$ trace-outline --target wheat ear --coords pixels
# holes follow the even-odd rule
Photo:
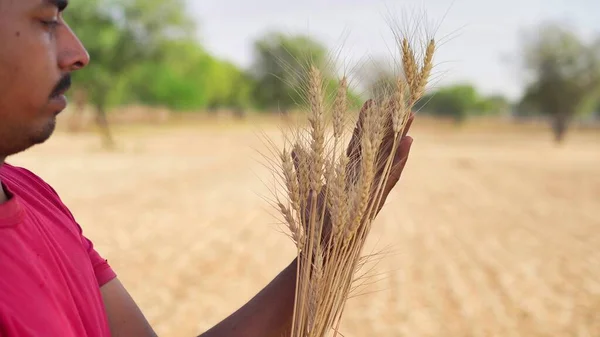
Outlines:
[[[427,42],[423,59],[420,63],[408,38],[398,39],[401,53],[403,76],[398,76],[393,87],[380,98],[371,102],[360,117],[361,121],[353,149],[343,152],[341,142],[347,132],[346,125],[348,110],[348,82],[345,76],[339,82],[332,105],[328,105],[324,85],[323,73],[313,64],[307,70],[308,130],[299,131],[296,143],[291,146],[291,153],[286,147],[279,152],[287,200],[278,200],[277,206],[284,219],[297,249],[298,261],[295,299],[291,337],[325,337],[332,332],[337,335],[344,311],[355,281],[364,279],[356,274],[367,257],[361,254],[381,205],[389,178],[394,169],[395,159],[414,105],[423,95],[431,72],[434,52],[436,47],[433,39]],[[325,115],[332,118],[332,144],[328,142]]]

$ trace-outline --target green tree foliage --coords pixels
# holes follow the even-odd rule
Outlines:
[[[415,106],[416,109],[421,110],[425,113],[441,117],[454,119],[458,123],[462,122],[471,116],[479,116],[503,114],[508,112],[510,105],[508,101],[503,97],[497,95],[488,97],[484,97],[479,94],[474,86],[467,84],[458,84],[441,88],[424,96]]]
[[[556,142],[560,143],[564,138],[569,123],[575,115],[592,112],[600,92],[600,37],[591,43],[586,43],[573,32],[566,27],[557,23],[546,23],[526,34],[522,46],[522,62],[529,78],[526,90],[519,105],[521,110],[526,109],[533,112],[549,115],[552,121],[552,127]]]
[[[65,15],[66,20],[84,44],[90,55],[92,62],[86,69],[75,74],[75,92],[81,93],[96,110],[99,124],[104,132],[105,145],[111,146],[113,142],[108,126],[106,115],[109,109],[118,105],[131,103],[165,107],[174,111],[197,111],[208,108],[225,107],[243,111],[253,105],[252,94],[253,82],[248,74],[231,63],[214,58],[201,46],[194,33],[196,29],[194,21],[187,16],[184,0],[165,1],[159,0],[91,0],[87,1],[74,1]]]
[[[492,95],[488,97],[483,97],[479,102],[476,111],[483,115],[505,115],[510,114],[512,109],[511,104],[506,97],[499,95]]]
[[[473,113],[479,102],[479,97],[474,87],[470,85],[457,85],[443,88],[442,88],[431,94],[424,96],[421,101],[424,105],[423,110],[433,115],[453,118],[456,122],[461,122],[465,120],[469,114]]]
[[[167,41],[164,46],[168,53],[163,53],[162,58],[157,60],[153,59],[142,60],[132,67],[128,81],[131,95],[127,102],[138,102],[149,105],[164,106],[174,110],[185,110],[192,109],[206,105],[208,100],[207,90],[203,90],[204,72],[207,68],[211,58],[208,54],[192,41],[178,41]]]
[[[209,65],[207,75],[208,82],[206,84],[210,89],[210,94],[208,98],[208,107],[213,108],[222,107],[236,109],[247,109],[253,104],[252,95],[253,82],[249,75],[230,62],[213,59]]]
[[[195,35],[196,28],[193,20],[186,16],[185,0],[179,0],[166,2],[155,0],[91,0],[73,2],[65,15],[65,19],[81,40],[90,54],[92,62],[86,69],[74,74],[74,91],[77,102],[90,104],[96,110],[99,124],[104,132],[106,145],[113,144],[107,121],[107,113],[113,107],[126,104],[138,104],[164,107],[174,111],[200,111],[221,108],[232,109],[239,113],[252,108],[288,110],[299,103],[304,104],[308,65],[315,64],[323,70],[329,96],[333,97],[339,77],[333,72],[334,64],[329,63],[327,50],[321,43],[306,36],[288,36],[278,33],[267,34],[255,43],[256,59],[252,72],[243,70],[232,63],[215,57],[205,50]],[[350,90],[351,106],[358,107],[361,103],[361,97]]]
[[[164,106],[174,111],[196,111],[207,108],[224,107],[238,109],[248,109],[251,105],[251,83],[247,75],[233,64],[216,59],[206,51],[194,40],[172,40],[165,43],[163,48],[169,52],[164,54],[160,60],[144,60],[135,66],[128,81],[129,88],[133,91],[130,100],[143,104]]]
[[[127,86],[128,76],[142,62],[158,62],[164,56],[165,50],[164,45],[171,39],[189,35],[193,30],[193,23],[185,15],[184,0],[175,0],[167,2],[156,0],[88,0],[86,1],[73,1],[65,15],[65,19],[81,40],[90,54],[92,62],[88,68],[74,75],[78,89],[84,91],[91,104],[96,108],[99,123],[104,131],[105,145],[112,146],[113,142],[106,119],[107,108],[127,99]]]
[[[332,97],[336,89],[338,77],[334,70],[335,66],[328,57],[329,53],[326,47],[318,41],[307,36],[301,35],[290,36],[275,32],[271,32],[256,41],[254,45],[255,59],[252,75],[255,82],[253,93],[257,106],[262,109],[274,109],[285,113],[295,106],[301,106],[306,104],[305,100],[308,80],[308,68],[311,63],[320,69],[325,80],[328,97]],[[360,97],[350,90],[351,103],[354,108],[359,103]]]

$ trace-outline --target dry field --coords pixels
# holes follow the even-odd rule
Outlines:
[[[377,264],[378,282],[363,290],[367,295],[350,300],[343,329],[345,337],[388,336],[505,336],[600,336],[600,137],[598,133],[572,134],[564,148],[552,147],[546,129],[528,134],[513,128],[469,128],[461,132],[417,122],[413,125],[414,146],[405,174],[379,217],[371,238],[374,249],[389,248],[389,254]],[[199,125],[180,127],[130,129],[116,134],[123,148],[113,154],[98,150],[96,136],[58,133],[48,143],[12,158],[12,163],[28,167],[54,185],[99,250],[111,263],[161,336],[196,336],[245,303],[294,258],[294,246],[283,234],[263,196],[270,196],[266,184],[272,181],[257,151],[266,153],[256,130],[263,130],[276,139],[279,129],[266,125]]]

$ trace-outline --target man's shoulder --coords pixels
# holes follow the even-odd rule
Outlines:
[[[0,179],[7,185],[13,185],[8,187],[19,189],[26,189],[30,191],[34,189],[39,192],[44,192],[54,194],[57,192],[42,178],[30,170],[23,167],[13,165],[8,163],[5,163],[0,166]]]
[[[34,173],[28,169],[20,166],[14,165],[6,162],[0,166],[0,176],[5,176],[18,178],[19,177],[25,177],[39,179],[44,180],[38,176]]]
[[[0,166],[0,181],[8,187],[11,193],[16,194],[23,199],[42,201],[39,199],[42,199],[49,202],[72,218],[72,214],[64,204],[54,188],[42,178],[30,170],[26,168],[7,163]]]
[[[6,162],[0,166],[0,177],[7,179],[16,180],[37,180],[41,182],[45,183],[43,179],[28,169],[20,166],[14,165]]]
[[[34,173],[27,169],[26,168],[15,165],[13,165],[7,162],[4,162],[4,163],[0,165],[0,177],[6,178],[9,177],[17,177],[24,174],[27,175],[32,175],[37,177]]]

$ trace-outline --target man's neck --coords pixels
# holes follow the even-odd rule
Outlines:
[[[8,200],[8,196],[6,195],[6,191],[3,190],[1,179],[0,182],[0,204],[2,204]],[[4,163],[5,158],[0,158],[0,165],[1,167]]]
[[[0,205],[8,201],[8,197],[2,186],[3,185],[0,185]],[[1,180],[0,182],[1,183]]]

